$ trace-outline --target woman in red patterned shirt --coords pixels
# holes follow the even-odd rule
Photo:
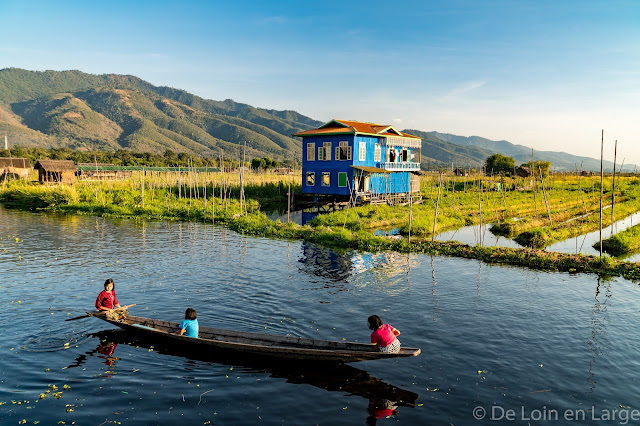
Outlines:
[[[96,308],[100,311],[107,311],[121,307],[116,297],[114,285],[114,281],[111,279],[107,279],[104,284],[104,290],[99,295],[96,300]]]

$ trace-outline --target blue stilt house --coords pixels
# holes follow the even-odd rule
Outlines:
[[[419,180],[416,174],[420,173],[421,151],[421,138],[398,131],[393,126],[353,121],[333,120],[316,129],[299,132],[292,135],[302,138],[303,164],[302,169],[303,175],[302,190],[303,194],[323,195],[346,199],[354,196],[359,200],[389,200],[419,192]]]

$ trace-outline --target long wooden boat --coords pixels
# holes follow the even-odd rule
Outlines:
[[[134,316],[128,316],[118,319],[110,319],[103,315],[88,312],[89,315],[95,316],[118,327],[145,337],[161,340],[179,345],[197,346],[199,350],[206,351],[212,353],[216,351],[231,351],[247,355],[292,360],[338,362],[342,363],[391,358],[417,356],[422,351],[418,348],[402,347],[399,353],[384,353],[377,351],[374,345],[361,343],[332,341],[248,332],[244,332],[199,326],[199,337],[195,338],[179,335],[179,323]]]

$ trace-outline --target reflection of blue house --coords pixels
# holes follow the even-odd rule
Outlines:
[[[343,196],[348,199],[352,194],[364,198],[382,198],[419,192],[419,179],[414,175],[420,171],[421,151],[421,138],[398,131],[393,126],[342,120],[334,120],[316,129],[299,132],[292,135],[302,137],[303,163],[302,193],[309,194]]]

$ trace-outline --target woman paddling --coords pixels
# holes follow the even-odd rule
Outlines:
[[[107,311],[111,310],[115,308],[120,308],[120,305],[116,297],[114,285],[114,281],[111,279],[107,279],[104,284],[104,289],[98,296],[96,300],[96,308],[100,311]]]

